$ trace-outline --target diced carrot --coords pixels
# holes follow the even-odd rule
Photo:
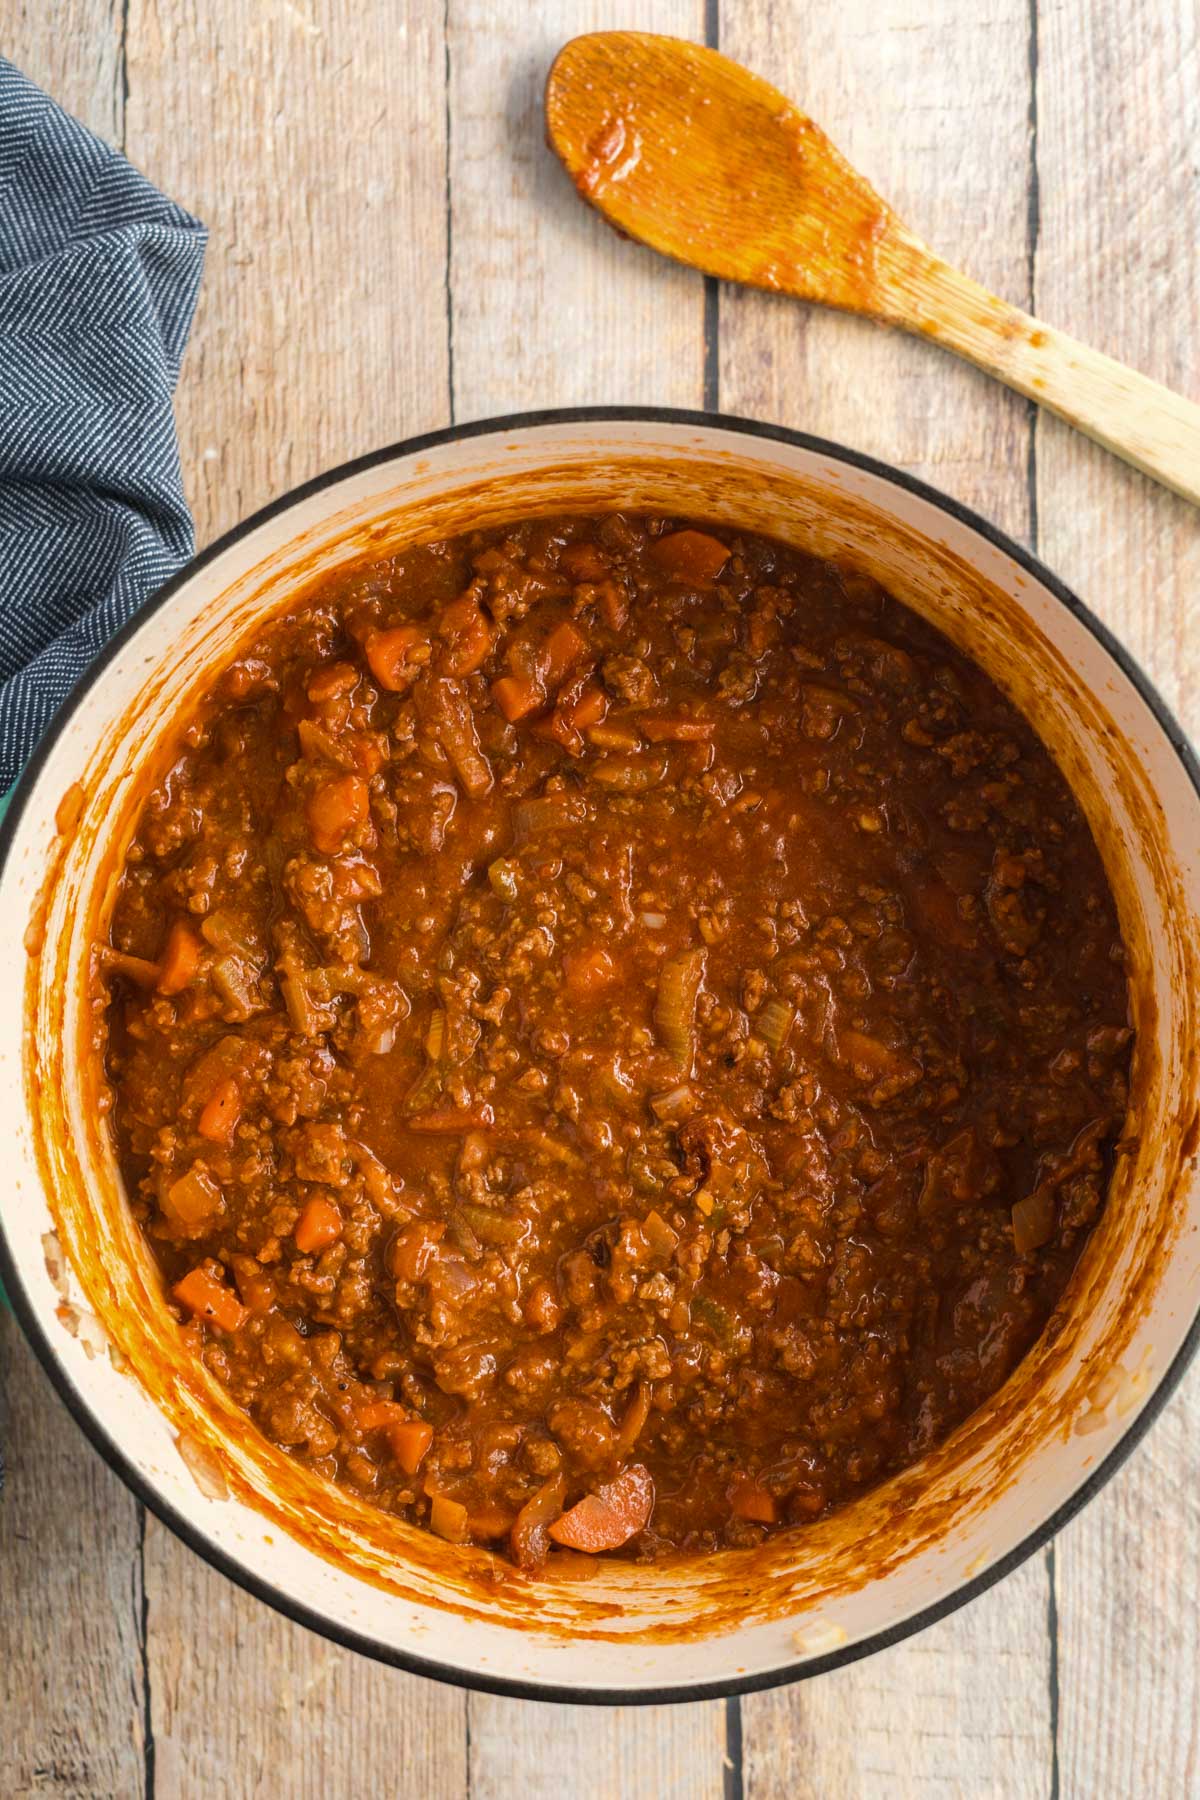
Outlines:
[[[374,738],[366,737],[355,737],[350,740],[348,746],[356,768],[365,776],[369,777],[377,772],[384,762],[383,750]]]
[[[418,1420],[407,1420],[389,1427],[387,1435],[389,1446],[393,1455],[405,1473],[412,1475],[416,1473],[433,1441],[433,1429],[428,1423]]]
[[[379,685],[390,692],[403,692],[409,687],[429,653],[427,636],[421,627],[411,622],[369,634],[364,645],[368,666]]]
[[[664,574],[686,580],[712,581],[718,575],[730,556],[729,548],[709,534],[693,529],[685,529],[663,536],[651,546],[650,555]]]
[[[571,710],[571,724],[578,732],[602,721],[608,709],[608,697],[598,683],[590,682],[583,689]]]
[[[252,1316],[265,1316],[275,1304],[276,1296],[275,1284],[269,1275],[264,1272],[236,1276],[238,1288],[243,1303]]]
[[[560,564],[571,581],[592,583],[602,581],[609,573],[609,562],[599,547],[591,543],[583,542],[569,545],[561,553]]]
[[[549,1536],[556,1542],[573,1549],[594,1553],[619,1548],[644,1529],[652,1513],[655,1497],[653,1480],[644,1465],[632,1464],[613,1480],[585,1497],[549,1526]]]
[[[314,790],[308,801],[307,816],[311,836],[315,847],[323,853],[332,854],[342,849],[347,838],[369,818],[369,789],[366,781],[360,775],[344,774],[329,780]]]
[[[241,1111],[241,1096],[236,1081],[231,1078],[221,1082],[215,1087],[201,1110],[197,1123],[197,1131],[204,1138],[227,1147],[232,1144],[235,1130]]]
[[[352,664],[345,662],[335,662],[318,670],[309,681],[306,691],[308,699],[316,705],[350,692],[359,680],[359,672]]]
[[[588,946],[568,951],[563,959],[564,988],[570,997],[577,1000],[590,999],[606,990],[616,978],[617,971],[611,955],[601,946]]]
[[[588,741],[598,748],[629,751],[638,748],[642,741],[639,733],[631,726],[606,719],[586,729]]]
[[[164,995],[176,995],[194,981],[199,970],[203,946],[197,935],[183,921],[177,921],[171,926],[159,967],[157,990]]]
[[[407,1122],[411,1130],[430,1134],[449,1135],[490,1128],[494,1123],[494,1112],[491,1106],[485,1103],[465,1108],[440,1108],[413,1115]]]
[[[687,742],[706,741],[711,738],[715,727],[714,721],[682,716],[650,715],[639,715],[638,725],[651,742]]]
[[[432,1496],[430,1524],[434,1532],[448,1541],[456,1543],[465,1543],[469,1536],[469,1515],[466,1507],[444,1495],[436,1494]]]
[[[497,1505],[486,1505],[470,1512],[468,1524],[470,1537],[484,1541],[492,1541],[508,1535],[514,1525],[516,1515],[510,1510],[505,1510]]]
[[[340,1238],[343,1222],[339,1210],[331,1203],[318,1197],[309,1200],[302,1211],[293,1231],[294,1241],[303,1255],[310,1255],[327,1248]]]
[[[207,1269],[198,1266],[176,1283],[172,1290],[174,1298],[199,1320],[215,1325],[228,1332],[236,1331],[243,1325],[248,1315],[246,1309],[229,1288],[213,1277]]]
[[[554,712],[532,722],[530,729],[534,736],[557,743],[572,755],[579,756],[583,751],[583,738],[571,723],[569,710],[559,706]]]
[[[361,1403],[355,1409],[355,1418],[361,1430],[369,1431],[397,1426],[407,1422],[408,1411],[401,1403],[390,1400],[377,1399]]]
[[[629,607],[628,597],[624,585],[612,579],[608,579],[598,584],[596,591],[596,601],[603,621],[613,632],[623,629],[628,617]]]
[[[775,1499],[766,1489],[752,1479],[746,1478],[736,1485],[730,1497],[731,1511],[735,1517],[748,1521],[766,1524],[775,1524],[778,1515]]]
[[[493,636],[491,622],[484,613],[474,592],[469,590],[444,608],[437,623],[438,635],[446,641],[447,647],[440,664],[447,674],[462,675],[478,670],[492,650]]]
[[[497,706],[507,721],[514,723],[536,711],[545,704],[545,695],[529,677],[522,675],[504,675],[492,683],[491,692]]]
[[[585,637],[571,621],[565,619],[550,633],[543,646],[545,677],[548,688],[553,691],[560,687],[569,675],[588,654],[589,646]]]
[[[221,1199],[221,1190],[203,1165],[196,1164],[167,1188],[162,1201],[163,1211],[171,1222],[191,1235],[208,1222],[218,1209]]]

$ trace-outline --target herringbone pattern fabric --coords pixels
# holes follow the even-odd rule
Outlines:
[[[46,724],[97,650],[193,552],[193,531],[182,488],[171,401],[201,277],[206,232],[200,225],[0,57],[0,793],[10,786]]]

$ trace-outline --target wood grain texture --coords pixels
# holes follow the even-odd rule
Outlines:
[[[744,1770],[738,1771],[723,1705],[609,1712],[465,1696],[364,1662],[288,1624],[228,1585],[151,1521],[141,1547],[138,1510],[59,1408],[10,1320],[0,1318],[0,1433],[11,1475],[0,1509],[0,1794],[129,1795],[224,1796],[686,1796],[746,1793],[748,1800],[953,1796],[1172,1796],[1199,1792],[1200,1398],[1191,1378],[1129,1467],[1057,1543],[1057,1659],[1050,1657],[1048,1563],[1040,1557],[965,1611],[891,1651],[806,1685],[743,1702]],[[607,25],[703,35],[703,0],[660,0],[656,8],[573,0],[508,11],[487,0],[7,0],[5,52],[211,225],[207,275],[178,399],[182,452],[201,542],[316,469],[450,417],[545,405],[631,400],[697,406],[706,391],[702,281],[617,238],[579,202],[542,143],[540,87],[553,50],[569,35]],[[844,0],[836,8],[720,0],[721,44],[796,96],[920,234],[998,292],[1197,398],[1200,88],[1194,8],[1163,0],[1034,6],[1039,220],[1030,206],[1030,8],[1025,0]],[[725,289],[720,296],[720,403],[833,436],[914,470],[1027,537],[1035,494],[1042,553],[1132,647],[1194,730],[1200,727],[1200,526],[1194,513],[1050,420],[1039,420],[1032,488],[1029,409],[944,353],[859,321]]]
[[[334,0],[129,0],[127,25],[127,151],[145,172],[211,227],[203,289],[176,405],[183,463],[200,544],[307,477],[350,457],[445,422],[448,411],[444,61],[441,7]]]
[[[554,53],[568,37],[584,31],[637,23],[637,0],[558,0],[521,10],[517,30],[492,0],[449,0],[449,72],[451,259],[455,411],[459,419],[546,406],[638,402],[697,407],[703,401],[703,279],[620,239],[583,204],[545,144],[541,94]],[[703,38],[703,0],[657,0],[655,30]]]
[[[444,54],[440,9],[355,4],[353,0],[265,0],[250,10],[236,0],[131,0],[127,26],[127,149],[148,174],[209,224],[211,237],[202,298],[177,400],[181,447],[200,543],[318,470],[448,419]],[[464,1792],[464,1704],[461,1694],[360,1660],[279,1619],[211,1572],[152,1520],[146,1544],[147,1644],[156,1791],[160,1797],[403,1793],[451,1797]]]
[[[1002,294],[1027,302],[1028,14],[1025,4],[994,2],[984,12],[970,0],[922,9],[901,0],[856,0],[814,13],[801,33],[791,9],[761,1],[722,8],[721,49],[765,74],[808,111],[914,230]],[[1046,1567],[1041,1558],[972,1607],[890,1652],[808,1684],[743,1702],[747,1795],[753,1800],[795,1795],[1043,1794],[1050,1791],[1050,1650]],[[771,418],[866,449],[938,484],[1021,537],[1027,535],[1029,418],[1026,405],[937,349],[855,319],[722,287],[720,398],[725,409]]]
[[[1037,1557],[969,1607],[894,1648],[808,1683],[744,1700],[745,1800],[945,1800],[984,1795],[990,1800],[1032,1800],[1052,1794],[1050,1707],[1045,1627],[1047,1589],[1044,1562]]]
[[[127,1800],[144,1795],[144,1706],[139,1507],[87,1443],[56,1397],[9,1313],[0,1308],[0,1438],[8,1474],[0,1505],[0,1791],[7,1799],[47,1794]]]
[[[1043,9],[1039,28],[1038,139],[1041,209],[1035,272],[1035,305],[1045,316],[1193,398],[1200,397],[1196,323],[1200,315],[1200,163],[1200,66],[1195,9],[1135,0],[1125,7]],[[1200,1642],[1195,1604],[1200,1579],[1200,1390],[1195,1369],[1131,1462],[1058,1540],[1055,1559],[1060,1644],[1058,1757],[1062,1794],[1069,1799],[1102,1794],[1116,1800],[1200,1793]],[[1200,729],[1200,514],[1119,466],[1051,420],[1040,420],[1035,444],[1041,552],[1140,659],[1193,735]]]
[[[0,1306],[0,1448],[7,1466],[7,1482],[0,1500],[0,1791],[5,1795],[141,1796],[144,1791],[144,1688],[141,1619],[140,1507],[88,1445],[57,1399],[11,1318]],[[24,0],[4,14],[6,49],[25,73],[110,143],[122,141],[124,102],[119,0],[80,0],[70,32],[41,0]]]
[[[460,1800],[466,1792],[465,1695],[458,1690],[379,1666],[297,1627],[234,1587],[159,1527],[147,1536],[148,1656],[152,1701],[155,1796],[190,1800],[197,1795],[325,1800],[332,1796],[395,1795],[418,1800]]]
[[[474,1800],[584,1800],[720,1800],[726,1789],[724,1709],[720,1702],[655,1708],[603,1709],[508,1701],[475,1695],[470,1702],[469,1796]]]
[[[46,5],[44,0],[7,0],[0,7],[1,53],[14,60],[23,73],[49,93],[62,106],[108,142],[121,145],[124,131],[124,74],[122,0],[71,0],[69,25],[62,15],[66,9]]]
[[[1027,301],[1028,15],[1026,0],[947,0],[933,8],[906,0],[856,0],[813,10],[800,30],[794,10],[773,0],[741,0],[722,9],[720,48],[769,78],[807,111],[907,224],[937,250],[1009,300]],[[1027,406],[982,375],[935,348],[867,321],[752,292],[721,288],[721,406],[838,439],[926,478],[1023,536],[1026,526]]]
[[[553,0],[523,13],[519,32],[500,26],[491,0],[449,0],[450,258],[455,413],[462,419],[541,406],[636,401],[695,406],[702,404],[704,293],[702,280],[618,238],[582,204],[544,142],[542,91],[553,53],[573,33],[636,22],[637,8],[583,0]],[[720,1796],[724,1782],[725,1708],[719,1703],[679,1709],[566,1709],[472,1694],[468,1702],[472,1800],[519,1793],[596,1800],[609,1795]],[[662,0],[655,13],[655,29],[698,38],[704,34],[700,0]]]

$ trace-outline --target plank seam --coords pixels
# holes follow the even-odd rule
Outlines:
[[[452,284],[453,237],[452,191],[451,80],[451,0],[444,0],[443,13],[445,114],[445,264],[444,285],[447,339],[448,412],[450,424],[456,423],[454,341],[454,318]]]
[[[1040,180],[1038,158],[1038,121],[1039,27],[1038,0],[1029,0],[1028,29],[1028,62],[1029,96],[1028,121],[1029,143],[1027,231],[1027,311],[1036,316],[1036,276],[1041,224],[1040,213]],[[1026,475],[1029,543],[1036,554],[1039,543],[1039,524],[1037,478],[1037,438],[1039,426],[1039,406],[1031,400],[1028,404],[1029,428]]]
[[[720,408],[720,289],[718,279],[706,274],[703,279],[704,291],[702,399],[703,410],[715,412]],[[719,0],[704,0],[704,42],[706,47],[718,50],[720,35]]]
[[[147,1514],[146,1506],[139,1501],[137,1506],[138,1526],[138,1576],[140,1588],[138,1611],[138,1635],[142,1680],[142,1704],[144,1791],[145,1800],[154,1800],[156,1788],[156,1747],[153,1726],[150,1661],[149,1656],[149,1607],[145,1560],[145,1549]]]

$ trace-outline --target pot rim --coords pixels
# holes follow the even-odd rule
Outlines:
[[[731,1698],[819,1676],[899,1643],[979,1597],[1044,1546],[1093,1498],[1129,1457],[1170,1399],[1200,1345],[1200,1303],[1172,1361],[1108,1455],[1061,1505],[997,1562],[906,1619],[829,1653],[757,1673],[685,1686],[594,1689],[485,1675],[393,1647],[331,1619],[243,1567],[190,1523],[145,1479],[89,1408],[61,1362],[20,1277],[0,1210],[0,1282],[23,1332],[65,1407],[102,1458],[143,1506],[201,1558],[242,1589],[288,1618],[334,1643],[385,1664],[465,1689],[517,1698],[591,1705],[654,1705]],[[1132,684],[1155,718],[1200,800],[1200,757],[1187,735],[1140,664],[1099,619],[1039,558],[969,507],[924,481],[865,453],[810,433],[726,413],[643,405],[605,405],[533,410],[499,415],[419,434],[347,461],[286,492],[228,530],[195,556],[143,603],[84,670],[51,719],[12,790],[0,827],[0,892],[21,817],[49,754],[87,692],[149,615],[170,602],[198,571],[263,525],[347,478],[394,460],[462,440],[557,425],[643,423],[718,430],[798,448],[866,472],[925,501],[973,531],[1028,573],[1089,631]]]

